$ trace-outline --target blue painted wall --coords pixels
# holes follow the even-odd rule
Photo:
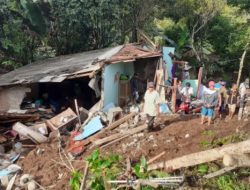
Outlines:
[[[166,64],[166,69],[168,70],[164,72],[167,72],[168,76],[168,81],[171,81],[172,79],[172,75],[171,71],[172,69],[172,65],[173,65],[171,57],[169,55],[170,51],[173,55],[174,54],[175,48],[173,47],[163,47],[163,59]]]
[[[103,76],[104,84],[103,82],[104,94],[104,106],[105,106],[112,102],[116,105],[118,105],[118,84],[119,80],[115,80],[116,73],[117,74],[125,74],[130,76],[130,78],[133,76],[134,72],[134,63],[130,63],[121,63],[111,64],[107,66],[104,69]]]

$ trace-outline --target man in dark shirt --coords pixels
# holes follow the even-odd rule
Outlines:
[[[236,106],[239,100],[239,94],[237,89],[237,85],[235,84],[233,84],[232,87],[228,93],[228,101],[229,115],[229,119],[232,119],[236,109]]]

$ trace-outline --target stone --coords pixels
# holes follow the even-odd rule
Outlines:
[[[0,178],[1,183],[3,187],[7,187],[9,182],[9,176],[4,176]]]
[[[33,180],[29,182],[28,181],[27,188],[29,190],[36,190],[36,184]]]

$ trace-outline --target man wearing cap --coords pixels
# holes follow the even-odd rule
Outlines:
[[[159,108],[160,98],[158,93],[155,89],[154,87],[154,83],[153,82],[149,82],[148,84],[148,88],[145,94],[144,99],[144,108],[143,110],[144,112],[147,116],[147,121],[146,121],[148,125],[148,130],[152,130],[154,124],[154,120],[155,118],[159,113]]]
[[[243,82],[241,83],[239,88],[240,102],[240,106],[238,114],[238,120],[241,120],[243,116],[244,113],[246,113],[245,115],[249,113],[247,113],[248,111],[246,107],[247,95],[247,90],[249,87],[249,80],[248,78]]]
[[[217,105],[218,107],[219,99],[219,95],[218,91],[216,91],[214,87],[215,83],[214,81],[210,81],[209,84],[209,88],[205,88],[203,92],[202,98],[203,104],[201,112],[201,124],[203,124],[205,123],[205,119],[207,116],[208,120],[208,125],[210,125],[211,124],[214,113],[214,110]]]

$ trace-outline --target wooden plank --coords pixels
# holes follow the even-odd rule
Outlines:
[[[31,122],[36,121],[40,119],[40,115],[38,114],[27,114],[15,113],[11,113],[1,112],[0,115],[0,123],[3,124],[10,123],[14,123],[19,121],[20,122]]]
[[[130,119],[136,115],[138,114],[135,112],[131,112],[131,113],[116,121],[112,123],[107,127],[106,126],[105,130],[113,130],[114,129],[125,122],[126,121]]]
[[[112,144],[113,144],[120,141],[121,140],[128,137],[129,136],[131,135],[129,134],[124,136],[123,136],[106,144],[99,148],[104,148],[111,145]]]
[[[172,110],[175,114],[176,110],[176,100],[177,86],[177,78],[174,78],[174,82],[172,90]]]
[[[207,179],[208,179],[219,176],[233,170],[237,168],[238,167],[234,166],[232,167],[226,167],[222,169],[212,173],[208,174],[204,176],[203,177]]]
[[[208,150],[195,153],[187,155],[170,160],[163,162],[161,162],[154,164],[148,166],[148,170],[152,170],[164,168],[174,170],[179,169],[184,167],[188,167],[196,165],[213,161],[220,159],[222,159],[225,154],[239,154],[250,153],[250,140],[245,141],[233,144],[229,144],[221,147]]]
[[[101,145],[107,143],[111,141],[122,137],[127,135],[131,135],[137,133],[146,129],[147,129],[147,125],[145,124],[144,124],[140,126],[127,131],[126,133],[119,133],[111,135],[102,139],[99,139],[94,142],[94,145],[98,145],[96,146]]]
[[[159,158],[163,156],[166,152],[164,150],[163,152],[157,155],[149,160],[148,161],[147,163],[148,165],[152,163]]]
[[[84,174],[81,182],[80,190],[84,190],[86,185],[86,183],[88,172],[89,166],[89,162],[87,162],[84,170]]]

